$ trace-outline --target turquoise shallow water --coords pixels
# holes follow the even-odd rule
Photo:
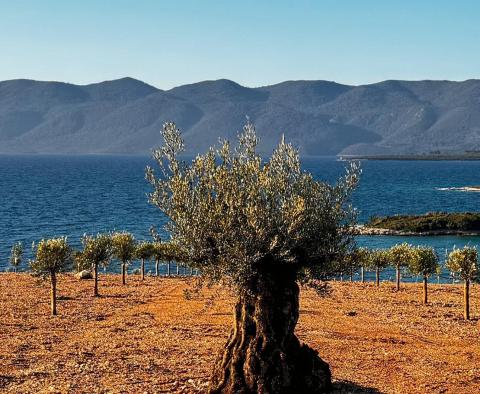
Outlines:
[[[138,156],[21,156],[0,156],[0,270],[6,270],[11,246],[17,240],[25,243],[28,260],[32,241],[51,236],[68,235],[73,245],[78,245],[81,234],[115,230],[129,230],[139,238],[149,239],[149,229],[152,224],[160,228],[166,221],[160,211],[148,204],[146,194],[149,190],[149,185],[144,179],[144,169],[150,158]],[[354,204],[360,211],[360,222],[364,222],[372,215],[388,215],[398,213],[423,213],[429,211],[480,211],[480,193],[440,189],[480,184],[480,162],[376,161],[363,161],[362,165],[363,173],[360,185],[354,196]],[[465,244],[478,245],[480,237],[443,236],[439,237],[393,237],[367,236],[358,238],[359,244],[374,247],[385,247],[403,241],[434,246],[441,257],[447,249]],[[320,179],[332,182],[343,172],[345,164],[332,158],[306,159],[302,166]],[[386,272],[383,278],[388,278],[392,273]]]

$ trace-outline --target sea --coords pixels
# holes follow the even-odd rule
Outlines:
[[[169,236],[162,230],[167,220],[159,209],[148,203],[148,193],[152,190],[145,178],[145,166],[156,164],[147,156],[93,155],[86,156],[46,155],[0,155],[0,271],[9,270],[9,255],[13,243],[20,241],[24,244],[25,258],[20,270],[28,270],[28,260],[32,258],[31,246],[33,242],[49,237],[66,236],[74,247],[80,247],[81,235],[118,230],[125,230],[133,233],[138,240],[150,239],[149,227],[155,226],[165,240]],[[480,211],[480,193],[457,190],[464,186],[480,185],[480,161],[361,161],[362,174],[359,186],[353,195],[352,202],[359,212],[358,221],[363,224],[372,216],[379,216],[399,214],[419,214],[434,211],[452,212],[467,211]],[[479,236],[360,236],[356,240],[361,247],[384,248],[401,242],[434,247],[442,261],[449,250],[466,245],[477,246],[480,240]],[[318,179],[332,183],[345,172],[346,162],[339,161],[334,157],[306,158],[302,163],[304,169],[310,172]],[[382,275],[385,280],[391,279],[394,273],[387,269]],[[452,281],[446,271],[438,280],[445,282]],[[112,264],[108,269],[118,273],[118,264]],[[405,280],[419,280],[405,273]]]

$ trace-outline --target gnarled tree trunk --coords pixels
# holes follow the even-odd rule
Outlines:
[[[234,309],[235,319],[234,326],[227,343],[216,361],[209,391],[215,393],[325,393],[331,391],[331,375],[328,364],[319,357],[317,352],[299,341],[294,332],[299,314],[299,288],[292,273],[287,274],[277,267],[269,269],[267,274],[260,275],[249,288],[250,292],[245,292],[240,295]]]

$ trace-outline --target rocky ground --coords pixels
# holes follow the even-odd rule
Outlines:
[[[101,276],[101,298],[91,298],[93,284],[91,280],[80,281],[69,275],[60,276],[58,317],[49,317],[48,286],[25,274],[0,274],[0,393],[176,393],[205,392],[215,354],[225,341],[230,327],[232,300],[224,290],[207,291],[202,297],[186,301],[183,295],[186,283],[179,279],[147,278],[143,284],[137,276],[129,276],[127,286],[122,286],[119,275]],[[302,291],[301,314],[297,332],[300,338],[315,348],[330,365],[335,379],[336,393],[480,393],[480,286],[474,286],[472,290],[473,321],[462,321],[462,287],[450,285],[431,285],[430,304],[425,306],[420,303],[421,287],[415,284],[404,285],[399,293],[395,293],[393,283],[383,283],[379,290],[371,284],[332,283],[333,293],[323,299],[311,291]],[[213,304],[208,303],[212,294],[217,298]]]

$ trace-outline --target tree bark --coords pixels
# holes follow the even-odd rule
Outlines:
[[[159,261],[157,258],[155,261],[155,276],[157,276],[158,278],[159,274]]]
[[[51,275],[51,314],[53,315],[57,315],[56,300],[56,283],[57,281],[56,274],[55,272],[51,272],[50,277]]]
[[[375,269],[376,275],[376,286],[379,287],[380,285],[380,270],[378,267]]]
[[[399,291],[400,289],[400,267],[398,264],[396,267],[396,290]]]
[[[423,279],[423,303],[426,304],[428,303],[428,293],[427,282],[428,280],[426,276],[424,276]]]
[[[319,356],[317,352],[299,341],[294,332],[299,314],[299,288],[292,274],[286,275],[277,267],[253,280],[253,286],[248,286],[252,290],[241,293],[234,308],[234,325],[227,343],[216,361],[209,389],[210,394],[257,393],[267,394],[272,393],[328,393],[331,389],[331,375],[329,367]]]
[[[98,297],[99,296],[98,287],[98,263],[95,263],[94,266],[94,297]]]
[[[361,283],[364,283],[365,282],[364,273],[364,268],[365,267],[361,266]]]
[[[171,263],[172,262],[168,261],[167,266],[167,276],[171,276]]]
[[[180,274],[180,267],[177,261],[176,266],[176,276],[179,276]]]
[[[121,265],[122,275],[122,284],[125,285],[126,283],[126,264],[124,261]]]
[[[144,280],[145,278],[145,259],[142,258],[141,261],[141,280]]]
[[[471,319],[470,318],[470,309],[469,290],[470,280],[466,279],[464,285],[464,318],[467,320]]]

